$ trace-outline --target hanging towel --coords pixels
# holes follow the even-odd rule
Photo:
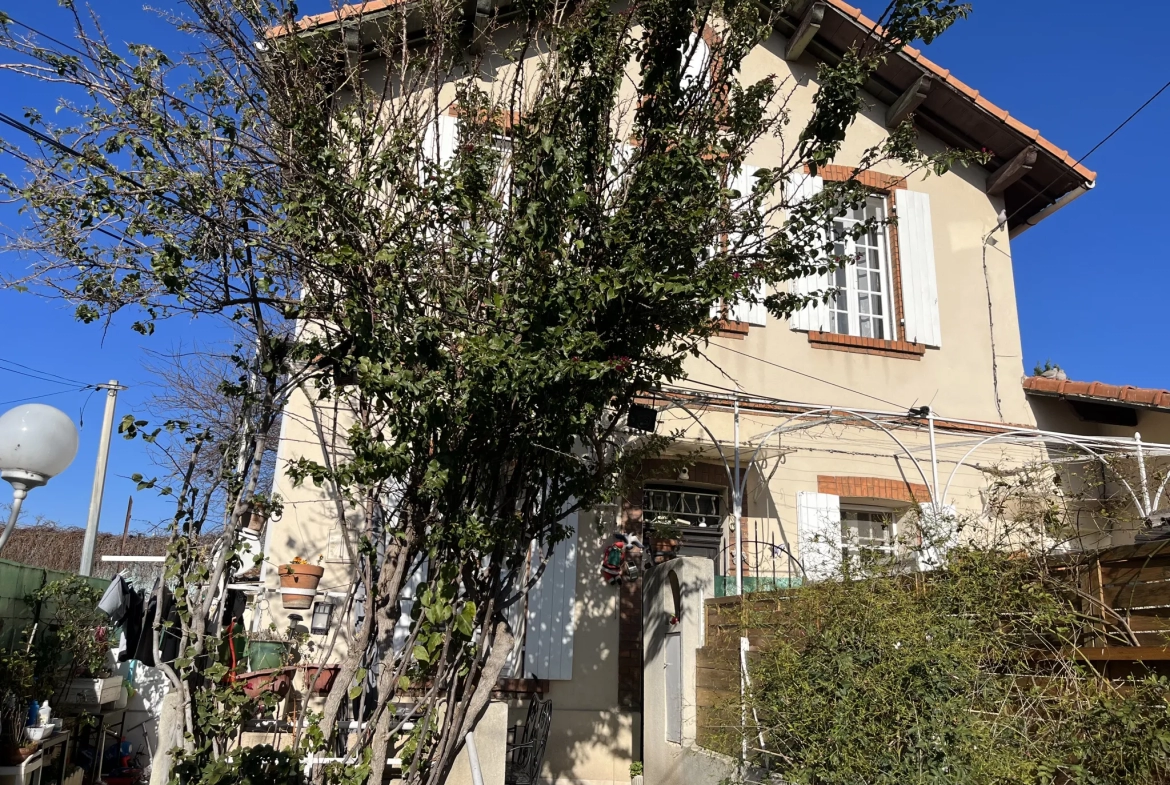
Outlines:
[[[100,600],[97,607],[109,616],[112,622],[116,625],[121,623],[129,603],[130,587],[119,572],[110,583]]]

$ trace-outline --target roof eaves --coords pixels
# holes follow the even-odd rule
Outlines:
[[[1156,388],[1142,388],[1125,385],[1110,385],[1099,382],[1083,382],[1053,379],[1031,375],[1023,380],[1023,389],[1028,394],[1078,400],[1085,400],[1113,404],[1170,411],[1170,391]]]
[[[941,67],[922,54],[920,50],[907,45],[901,52],[904,57],[916,63],[929,73],[942,81],[1000,122],[1034,142],[1062,162],[1088,183],[1095,183],[1096,173],[1077,163],[1068,152],[1041,136],[1039,131],[1030,127],[1011,116],[1009,112],[980,96],[979,92],[952,75],[950,71]],[[829,4],[845,15],[855,20],[857,24],[881,34],[884,29],[856,8],[841,0],[827,0]]]
[[[409,0],[363,0],[363,2],[353,3],[343,5],[332,11],[314,15],[308,15],[303,17],[295,23],[295,31],[288,25],[282,25],[268,30],[266,34],[267,38],[275,38],[290,34],[294,32],[303,33],[321,27],[330,25],[348,19],[356,18],[387,10],[392,7],[405,4]]]

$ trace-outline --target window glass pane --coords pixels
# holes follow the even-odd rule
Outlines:
[[[878,564],[894,564],[898,556],[896,529],[896,516],[894,511],[857,510],[843,506],[841,510],[843,557],[858,566]]]
[[[857,267],[850,273],[844,268],[835,271],[831,278],[832,284],[841,291],[830,303],[830,329],[836,332],[884,339],[887,333],[885,319],[888,311],[884,304],[885,277],[888,273],[884,226],[869,227],[856,241],[844,236],[861,222],[871,220],[881,223],[886,217],[885,196],[871,194],[861,206],[848,209],[845,216],[835,219],[833,223],[836,256],[848,257],[846,264]]]

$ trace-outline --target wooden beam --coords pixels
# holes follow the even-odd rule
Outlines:
[[[1009,186],[1018,180],[1033,167],[1037,159],[1038,151],[1037,146],[1032,145],[1027,147],[1009,161],[994,172],[988,179],[985,192],[990,195],[1000,194]]]
[[[789,39],[785,48],[784,59],[790,61],[799,58],[821,27],[824,17],[826,6],[824,2],[816,2],[808,9],[796,30]]]
[[[926,98],[933,84],[933,78],[928,74],[922,74],[889,108],[886,115],[886,128],[894,128],[901,124]]]
[[[1170,647],[1145,646],[1133,647],[1116,646],[1118,647],[1090,647],[1077,649],[1073,654],[1076,658],[1092,662],[1154,662],[1170,660]]]

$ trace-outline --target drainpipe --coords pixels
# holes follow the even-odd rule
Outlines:
[[[1014,239],[1025,231],[1090,191],[1095,187],[1095,182],[1089,182],[1070,191],[1055,202],[1027,219],[1020,225],[1013,229],[1009,230],[1009,239]]]
[[[935,433],[935,416],[932,407],[926,406],[927,415],[933,486],[931,492],[931,496],[934,513],[937,519],[941,512],[942,506],[941,501],[938,497],[939,491],[939,480]]]
[[[735,556],[736,560],[735,571],[737,596],[743,596],[742,549],[742,528],[741,524],[742,508],[742,502],[739,430],[740,416],[737,396],[734,400],[734,422],[733,426],[734,440],[734,458],[735,468],[732,492],[734,525],[735,529]]]
[[[473,785],[484,785],[484,782],[481,769],[473,731],[469,731],[466,735],[465,740],[472,780]]]

